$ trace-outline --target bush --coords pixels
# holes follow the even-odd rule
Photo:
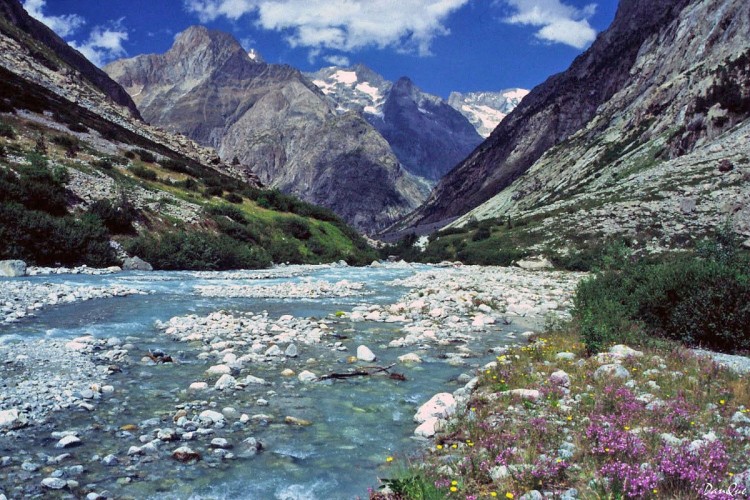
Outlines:
[[[134,165],[130,167],[130,171],[135,175],[140,178],[151,181],[156,181],[158,177],[156,173],[152,170],[142,166],[138,165]]]
[[[4,123],[0,123],[0,137],[5,137],[12,140],[16,138],[16,134],[14,129],[13,127],[9,125]]]
[[[206,213],[213,216],[223,217],[227,217],[240,224],[247,224],[248,221],[243,211],[233,205],[223,204],[210,206],[205,208]]]
[[[264,249],[259,247],[251,247],[222,234],[218,235],[206,232],[178,232],[165,234],[160,237],[152,236],[143,236],[126,242],[125,247],[130,254],[137,255],[152,264],[156,270],[217,270],[262,268],[270,266],[270,258]]]
[[[32,165],[16,167],[16,173],[9,170],[0,169],[0,202],[16,202],[30,210],[42,211],[54,215],[63,215],[67,213],[67,207],[66,192],[64,184],[66,171],[57,169],[54,173],[49,171],[46,167],[46,158],[36,153],[30,153],[28,157]]]
[[[306,220],[296,217],[282,219],[279,224],[279,225],[283,232],[299,240],[308,240],[312,235],[311,228],[309,224]]]
[[[478,228],[475,232],[472,237],[472,241],[480,241],[485,240],[491,237],[491,228],[483,226]]]
[[[579,285],[574,301],[574,315],[579,323],[584,341],[590,351],[596,352],[616,342],[643,342],[655,336],[679,341],[691,346],[699,346],[729,352],[750,350],[750,275],[747,256],[734,247],[721,242],[728,239],[720,234],[715,243],[705,246],[695,255],[677,257],[665,262],[657,263],[639,262],[620,271],[610,270],[602,272]]]
[[[177,161],[170,158],[165,159],[160,161],[160,165],[164,168],[178,173],[189,173],[189,170],[187,166],[184,162]]]
[[[89,207],[88,212],[102,221],[102,222],[112,234],[133,234],[135,230],[132,223],[137,219],[138,213],[134,206],[123,197],[116,205],[108,200],[102,199],[95,202]]]
[[[109,235],[106,229],[97,218],[86,214],[78,220],[71,216],[56,217],[44,212],[29,210],[18,203],[0,203],[0,241],[4,242],[0,247],[0,259],[21,259],[30,264],[47,266],[62,265],[74,266],[84,264],[97,267],[109,266],[115,263],[114,251],[109,244]]]
[[[152,152],[142,149],[136,149],[134,151],[144,163],[154,163],[157,161],[156,157]]]
[[[225,195],[224,194],[224,199],[230,202],[231,203],[237,204],[241,204],[243,202],[243,198],[235,193],[230,192]]]
[[[68,129],[73,132],[84,133],[88,132],[88,128],[82,124],[77,122],[73,123],[68,124]]]
[[[57,135],[52,137],[51,141],[55,144],[62,147],[66,150],[66,154],[71,157],[75,157],[75,156],[80,149],[80,143],[77,138],[66,135]]]
[[[214,197],[221,197],[223,193],[223,189],[221,187],[213,186],[208,186],[203,192],[203,196],[207,198]]]

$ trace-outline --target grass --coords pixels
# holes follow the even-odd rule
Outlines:
[[[598,367],[610,360],[588,356],[577,332],[571,327],[545,336],[498,357],[495,363],[481,372],[479,384],[464,412],[437,436],[429,451],[397,478],[418,478],[424,487],[437,487],[443,498],[516,498],[533,489],[559,494],[574,487],[581,498],[700,498],[707,481],[717,488],[729,488],[734,475],[749,469],[750,426],[730,425],[730,421],[750,420],[750,390],[745,379],[673,343],[643,350],[642,355],[624,358],[619,361],[628,374],[628,380],[596,376]],[[531,401],[508,393],[513,389],[539,390],[539,398]],[[400,496],[377,493],[370,498],[423,498],[409,493]],[[558,352],[573,353],[574,359],[566,360],[557,357]],[[558,373],[563,370],[569,378],[568,385]]]

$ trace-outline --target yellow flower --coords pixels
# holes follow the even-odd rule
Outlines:
[[[507,492],[505,496],[505,497],[509,499],[513,499],[514,497],[513,493],[509,492]]]
[[[450,489],[451,492],[456,492],[458,490],[456,486],[451,486]]]
[[[653,489],[653,493],[655,494],[658,493],[658,489]]]
[[[734,475],[734,473],[730,472],[728,472],[728,475],[729,477],[733,477]]]
[[[726,404],[725,403],[725,400],[723,399],[722,399],[718,402],[722,405]]]
[[[389,463],[393,461],[395,459],[391,456],[387,456],[389,457],[386,457],[386,462]]]
[[[627,431],[631,430],[630,429],[630,427],[628,426],[624,426],[624,430]]]
[[[458,447],[457,444],[453,443],[451,447],[454,449],[456,449]]]
[[[451,485],[455,486],[459,483],[455,480],[452,480],[451,483]]]
[[[569,421],[572,421],[572,416],[567,416],[567,420]]]
[[[476,412],[476,408],[475,407],[471,407],[470,410],[472,412]]]
[[[443,449],[443,445],[438,444],[436,447],[438,450],[442,450]]]
[[[495,491],[491,491],[493,492],[490,492],[490,496],[494,498],[495,497],[497,497],[497,493]]]

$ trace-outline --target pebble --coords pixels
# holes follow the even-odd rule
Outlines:
[[[357,346],[357,351],[356,356],[359,360],[367,362],[372,362],[377,359],[375,355],[368,347],[364,345]]]

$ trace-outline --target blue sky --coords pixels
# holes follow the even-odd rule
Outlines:
[[[613,19],[617,4],[614,0],[179,0],[22,0],[27,10],[48,25],[99,66],[114,59],[148,53],[162,53],[170,47],[176,34],[191,25],[200,24],[231,33],[247,48],[256,48],[267,62],[290,64],[304,71],[312,71],[324,66],[363,63],[392,81],[407,75],[423,90],[445,97],[452,91],[497,90],[513,87],[531,88],[569,65]]]

